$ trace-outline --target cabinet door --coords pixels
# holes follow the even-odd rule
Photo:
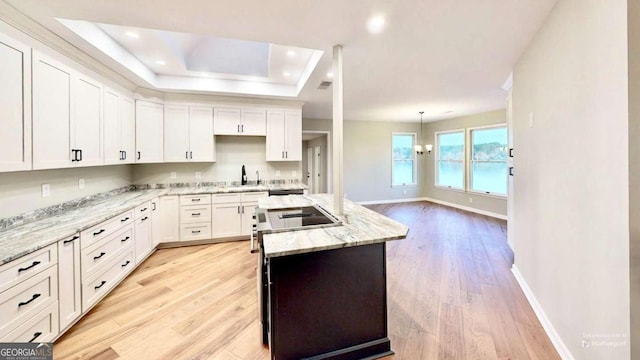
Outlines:
[[[151,242],[153,249],[158,245],[160,241],[162,225],[160,216],[161,212],[161,204],[159,198],[155,198],[151,200]]]
[[[233,203],[231,204],[222,204],[212,205],[212,238],[222,238],[226,237],[239,236],[242,234],[241,225],[241,203]]]
[[[267,124],[266,147],[266,161],[283,161],[285,156],[284,152],[285,136],[285,115],[284,111],[269,110],[267,113]]]
[[[72,139],[74,139],[75,149],[81,150],[81,161],[74,162],[76,166],[94,166],[103,165],[101,127],[101,112],[102,84],[83,76],[74,76],[74,82],[72,88],[72,104],[74,104],[75,112],[72,118]]]
[[[215,154],[213,128],[213,109],[209,107],[190,107],[189,130],[190,160],[195,161],[215,161]]]
[[[0,33],[0,84],[0,114],[2,114],[2,122],[3,128],[0,134],[0,172],[31,170],[31,63],[30,48]]]
[[[165,132],[164,147],[164,158],[165,162],[185,162],[190,161],[189,144],[189,110],[188,106],[176,105],[165,105],[164,116],[164,128]]]
[[[302,161],[302,117],[300,112],[287,112],[285,114],[285,161]]]
[[[160,221],[158,238],[160,243],[175,242],[180,241],[179,234],[180,227],[179,210],[179,196],[175,195],[170,196],[164,196],[159,199],[159,217]]]
[[[252,230],[252,226],[255,224],[255,220],[253,219],[253,215],[258,205],[257,203],[242,203],[242,218],[241,231],[241,235],[245,236],[249,236]]]
[[[33,158],[33,169],[42,169],[63,168],[71,166],[70,128],[71,124],[71,71],[63,65],[44,56],[34,50],[33,55]]]
[[[149,253],[152,249],[151,232],[151,219],[149,215],[147,215],[135,221],[134,235],[135,251],[135,256],[136,264],[139,264]]]
[[[214,108],[214,135],[239,135],[240,131],[241,117],[241,110],[238,108]]]
[[[164,132],[163,127],[163,105],[145,101],[138,100],[136,103],[136,151],[135,158],[137,163],[154,163],[163,162],[163,153],[164,149],[163,142],[163,136]]]
[[[248,109],[242,109],[241,115],[242,119],[241,126],[241,135],[264,136],[266,135],[266,111],[263,109]]]
[[[123,152],[124,160],[120,163],[131,164],[135,162],[135,108],[133,99],[121,96],[119,109],[120,117],[120,147]]]
[[[122,150],[120,145],[121,137],[121,126],[119,110],[119,95],[115,92],[109,89],[105,89],[103,95],[103,125],[104,165],[118,164],[122,162]]]
[[[58,241],[58,260],[59,316],[59,329],[63,330],[82,314],[81,304],[81,288],[80,265],[80,240],[79,233],[68,239]]]

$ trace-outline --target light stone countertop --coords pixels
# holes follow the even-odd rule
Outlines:
[[[405,239],[409,230],[407,226],[346,199],[344,201],[344,216],[335,215],[333,209],[333,194],[318,194],[316,195],[297,195],[270,197],[259,200],[259,207],[265,209],[275,209],[308,206],[317,204],[342,221],[342,225],[312,229],[267,234],[263,234],[263,244],[266,258],[306,253],[318,251],[373,244],[394,240]]]
[[[306,185],[302,183],[286,183],[284,184],[271,184],[228,186],[217,186],[217,185],[178,187],[170,188],[169,195],[191,195],[204,194],[227,193],[250,192],[266,192],[273,189],[282,190],[288,190],[307,189]]]

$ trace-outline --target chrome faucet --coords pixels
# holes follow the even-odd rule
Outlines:
[[[259,185],[260,185],[260,176],[259,171],[256,171],[257,180],[256,184]]]

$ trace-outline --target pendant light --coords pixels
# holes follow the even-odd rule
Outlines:
[[[420,116],[420,143],[422,143],[422,135],[423,121],[423,117],[424,111],[421,111],[419,112]],[[424,153],[423,149],[421,144],[416,144],[414,147],[416,154],[421,155]]]

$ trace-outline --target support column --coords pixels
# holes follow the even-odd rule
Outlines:
[[[335,45],[333,48],[333,67],[334,81],[332,86],[333,92],[333,127],[332,131],[333,141],[333,149],[332,153],[333,157],[333,182],[334,204],[334,210],[337,215],[342,215],[344,206],[343,165],[343,68],[342,45]]]

